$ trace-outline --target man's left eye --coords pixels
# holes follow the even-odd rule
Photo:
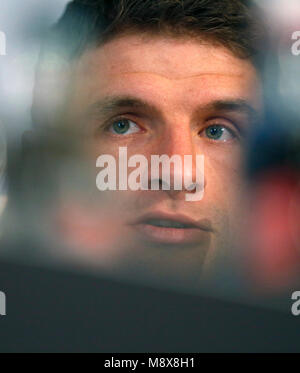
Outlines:
[[[138,125],[132,121],[127,119],[119,119],[115,121],[109,126],[109,131],[115,134],[122,135],[126,135],[138,132],[140,129]]]
[[[235,138],[233,131],[229,130],[229,129],[222,125],[210,125],[199,134],[203,137],[206,137],[212,140],[225,142]]]

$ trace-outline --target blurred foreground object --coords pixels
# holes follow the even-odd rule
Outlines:
[[[6,180],[6,176],[5,175],[6,171],[7,155],[6,135],[3,127],[0,120],[0,218],[6,206],[7,202]]]
[[[252,142],[249,164],[250,189],[249,220],[247,229],[245,233],[246,245],[245,265],[246,271],[254,282],[256,290],[273,293],[280,292],[294,284],[299,284],[300,276],[300,118],[292,113],[283,111],[277,111],[268,115],[265,125],[258,130]]]
[[[68,270],[39,268],[0,261],[0,282],[7,293],[7,316],[0,318],[0,352],[92,352],[96,353],[139,352],[150,353],[223,352],[300,352],[299,329],[300,317],[280,312],[261,309],[203,297],[113,281],[104,278],[72,273]]]

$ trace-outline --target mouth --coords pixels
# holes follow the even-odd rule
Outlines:
[[[191,224],[189,224],[183,223],[179,221],[175,221],[166,219],[162,219],[156,218],[158,219],[153,218],[155,219],[149,219],[144,222],[146,224],[156,227],[168,228],[181,229],[190,229],[195,228],[195,226]]]
[[[142,240],[150,241],[154,243],[180,245],[193,245],[200,244],[208,240],[212,231],[210,223],[207,219],[199,220],[201,221],[194,220],[188,217],[177,214],[154,213],[152,214],[146,215],[135,221],[133,225],[140,235]]]

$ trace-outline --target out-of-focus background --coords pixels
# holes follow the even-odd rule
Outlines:
[[[240,248],[227,263],[221,261],[213,277],[199,289],[190,282],[186,283],[178,271],[178,278],[163,282],[157,267],[159,277],[145,278],[133,268],[131,277],[119,282],[118,270],[106,273],[118,252],[103,253],[98,267],[87,263],[65,259],[59,251],[49,255],[49,250],[61,249],[62,244],[50,223],[53,201],[60,202],[70,194],[74,201],[86,202],[90,213],[93,209],[93,201],[86,200],[86,193],[92,173],[73,148],[65,149],[64,142],[41,139],[33,145],[28,145],[30,152],[25,156],[22,149],[28,130],[32,130],[31,108],[36,66],[42,41],[50,25],[54,23],[63,12],[68,0],[0,0],[0,259],[0,291],[7,292],[7,316],[1,319],[0,351],[57,351],[178,352],[189,351],[200,352],[299,351],[298,331],[290,309],[292,303],[291,296],[300,286],[300,59],[300,0],[256,0],[264,11],[274,43],[274,50],[279,56],[279,77],[272,76],[274,66],[270,66],[269,79],[279,78],[281,95],[285,108],[283,112],[277,102],[271,102],[272,109],[263,128],[255,133],[250,143],[245,174],[248,184],[248,220],[242,223],[246,228]],[[68,213],[80,224],[68,227],[68,233],[75,238],[70,244],[81,248],[80,237],[90,236],[84,213],[71,209]],[[97,221],[105,221],[105,216],[95,215],[91,225],[94,233]],[[82,239],[90,244],[88,250],[95,251],[95,242]],[[47,178],[39,177],[41,169],[47,170]],[[132,284],[145,284],[142,288],[128,285],[127,280]],[[219,303],[221,299],[234,303]],[[272,313],[266,313],[261,309],[270,309]]]
[[[32,96],[35,76],[35,69],[38,59],[41,42],[50,25],[54,23],[62,13],[68,1],[64,0],[26,0],[22,3],[18,0],[1,0],[0,9],[0,29],[4,43],[1,48],[2,54],[0,58],[0,119],[1,127],[0,146],[1,196],[0,211],[5,209],[6,199],[5,168],[7,143],[18,149],[25,132],[32,128],[31,111]],[[290,138],[299,138],[300,106],[300,43],[296,42],[300,40],[300,2],[296,0],[259,0],[258,3],[264,11],[274,42],[274,48],[278,53],[280,64],[280,90],[288,113],[293,113],[286,118],[287,122],[287,133]],[[288,254],[286,259],[285,254],[279,255],[278,263],[270,270],[275,277],[271,280],[281,288],[281,274],[278,275],[280,279],[276,282],[276,272],[274,275],[274,268],[285,268],[286,273],[296,272],[299,268],[296,254]],[[264,272],[264,265],[261,270],[262,263],[268,267],[274,257],[274,253],[263,255],[262,262],[254,260],[254,272]],[[281,152],[292,152],[289,156],[283,155],[283,159],[296,159],[297,144],[290,144],[288,139],[286,148],[278,150],[277,155]],[[269,139],[268,147],[260,146],[260,160],[264,158],[264,149],[272,153],[273,141]],[[257,169],[260,161],[252,157],[250,149],[250,162],[252,168]],[[260,241],[255,244],[257,248],[268,238],[263,236]],[[261,218],[261,231],[265,229],[267,222]],[[297,163],[292,162],[290,166],[297,173]],[[281,140],[286,134],[284,130],[277,135]],[[228,290],[236,288],[228,280]],[[297,235],[297,230],[299,226],[295,224],[293,236]],[[295,240],[295,245],[299,245],[299,235]],[[26,226],[24,222],[23,233],[26,237]],[[272,212],[262,211],[265,217]],[[278,226],[285,219],[279,217]],[[10,224],[13,230],[14,221],[10,219]],[[297,204],[300,200],[295,198],[293,205]],[[252,174],[255,185],[256,172]],[[270,230],[275,229],[272,221]],[[267,138],[266,134],[258,135]],[[253,145],[261,144],[260,140]],[[279,161],[279,171],[282,165]],[[277,174],[279,180],[282,174]],[[253,221],[258,221],[256,216]],[[283,260],[286,267],[282,266]],[[255,226],[255,232],[259,232]],[[274,107],[278,106],[275,101]],[[241,250],[243,256],[245,251]],[[274,183],[274,178],[270,186]]]
[[[62,13],[68,0],[53,0],[49,1],[27,0],[21,4],[19,0],[2,0],[0,7],[0,30],[6,35],[6,55],[0,57],[0,94],[1,100],[0,107],[2,120],[8,123],[7,130],[9,136],[17,136],[23,133],[26,129],[31,128],[31,116],[30,111],[31,107],[35,70],[39,52],[40,44],[47,30],[58,18]]]

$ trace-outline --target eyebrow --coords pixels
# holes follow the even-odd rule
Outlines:
[[[94,114],[102,116],[112,115],[122,109],[138,109],[150,113],[161,114],[158,108],[152,104],[139,98],[132,96],[108,96],[103,99],[96,102],[89,106],[87,112],[92,115]],[[258,123],[261,118],[261,113],[252,106],[244,99],[232,99],[226,100],[216,100],[206,104],[198,106],[195,112],[197,113],[204,110],[207,111],[219,111],[240,113],[246,115],[251,123]]]
[[[108,96],[103,99],[96,102],[89,106],[87,112],[90,114],[96,114],[105,116],[107,115],[114,114],[116,111],[127,108],[130,109],[138,109],[143,110],[149,112],[159,113],[159,110],[153,105],[139,98],[134,97],[130,96]]]
[[[235,99],[231,100],[217,100],[210,103],[197,109],[202,110],[204,109],[214,111],[212,110],[227,112],[231,112],[243,114],[247,116],[249,121],[253,125],[257,125],[262,119],[262,112],[257,110],[244,99]]]

